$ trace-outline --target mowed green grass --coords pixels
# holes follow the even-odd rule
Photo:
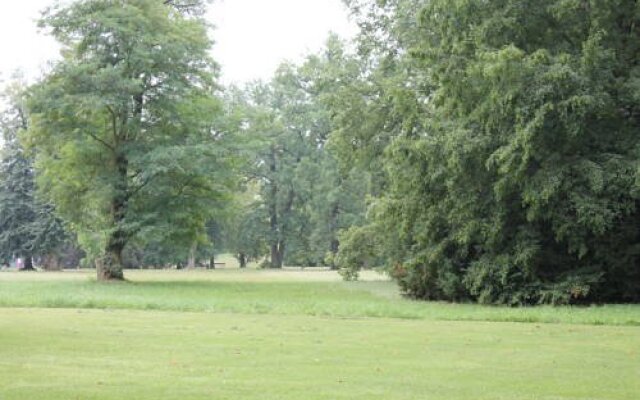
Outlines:
[[[365,275],[366,282],[344,283],[333,272],[293,271],[220,271],[127,272],[129,283],[97,284],[88,273],[30,274],[0,273],[0,399],[386,399],[448,399],[638,400],[640,393],[640,308],[636,306],[611,306],[576,308],[539,308],[519,309],[413,302],[402,298],[393,284],[374,274]]]
[[[361,282],[343,282],[337,273],[330,271],[297,270],[275,271],[233,269],[213,271],[126,271],[127,283],[96,284],[93,272],[38,273],[0,273],[0,307],[47,308],[130,309],[224,313],[298,315],[356,318],[367,317],[436,320],[559,323],[640,326],[640,305],[614,305],[583,307],[535,307],[521,308],[481,306],[470,304],[429,303],[409,300],[401,297],[396,284],[373,272],[365,273]]]

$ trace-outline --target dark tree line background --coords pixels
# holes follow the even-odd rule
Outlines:
[[[516,305],[640,301],[640,20],[640,5],[631,0],[567,1],[345,0],[361,32],[352,43],[331,35],[324,49],[298,64],[284,63],[269,82],[223,88],[216,84],[217,66],[206,54],[209,44],[203,18],[204,2],[129,1],[128,25],[111,22],[122,10],[107,0],[86,0],[48,14],[42,22],[71,51],[54,72],[32,87],[11,90],[1,125],[5,140],[0,193],[1,256],[47,257],[74,246],[84,249],[86,265],[108,261],[116,267],[215,266],[215,255],[231,252],[243,267],[254,261],[265,267],[324,266],[338,269],[346,279],[355,279],[362,268],[382,268],[395,278],[405,293],[413,298]],[[112,180],[120,170],[91,166],[92,158],[117,149],[114,165],[126,165],[121,186]],[[117,214],[103,206],[114,203],[122,189],[127,200]],[[102,131],[112,113],[125,122]],[[122,244],[120,253],[104,258],[110,243]],[[157,46],[158,40],[178,40],[173,46]],[[75,118],[57,111],[61,108],[77,111]],[[173,57],[174,63],[159,63],[160,57]],[[93,176],[95,186],[79,182]],[[130,41],[131,28],[140,40]],[[150,33],[149,24],[163,27]]]

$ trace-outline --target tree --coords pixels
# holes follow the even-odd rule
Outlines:
[[[231,101],[238,104],[240,122],[236,126],[244,140],[244,151],[248,161],[244,168],[249,188],[257,188],[254,198],[244,203],[251,206],[239,208],[240,220],[234,227],[231,241],[237,249],[261,249],[263,241],[268,244],[270,265],[274,268],[281,268],[283,264],[309,266],[328,265],[335,266],[334,260],[339,247],[339,232],[353,224],[361,223],[364,216],[366,195],[371,180],[368,173],[348,166],[348,162],[340,163],[340,156],[334,153],[327,142],[334,127],[331,114],[340,107],[337,103],[342,93],[341,88],[353,79],[353,75],[360,72],[359,66],[346,52],[344,43],[335,36],[331,36],[322,52],[310,55],[299,65],[284,63],[270,82],[251,85],[241,95],[236,92]],[[240,222],[251,222],[251,230]],[[242,259],[247,253],[239,250],[238,254]]]
[[[207,27],[198,10],[202,2],[162,2],[154,0],[134,0],[123,2],[104,0],[84,0],[66,6],[49,9],[40,22],[63,46],[63,59],[45,79],[32,89],[30,104],[32,124],[26,136],[27,144],[36,148],[39,183],[62,215],[80,235],[87,249],[100,249],[96,265],[99,280],[122,279],[122,253],[130,241],[179,242],[188,247],[205,239],[204,230],[209,214],[224,203],[233,180],[226,143],[228,136],[217,131],[215,125],[220,103],[214,98],[216,67],[208,54],[211,42],[207,35]]]
[[[359,124],[355,121],[349,129],[341,130],[340,120],[349,113],[344,110],[356,108],[350,103],[355,91],[356,83],[362,72],[362,66],[356,58],[346,50],[346,44],[335,35],[330,35],[323,50],[317,54],[310,55],[298,69],[299,80],[313,103],[310,117],[321,122],[314,125],[321,127],[316,143],[318,151],[315,158],[305,166],[301,180],[313,183],[308,190],[307,212],[309,216],[311,228],[310,244],[311,258],[316,264],[324,264],[336,268],[336,256],[341,245],[340,232],[346,229],[363,224],[366,207],[366,200],[372,186],[372,175],[369,168],[357,163],[353,154],[354,146],[343,146],[341,140]],[[360,125],[366,123],[360,119]]]
[[[411,51],[420,36],[415,12],[424,6],[425,0],[391,0],[382,2],[365,0],[345,0],[361,30],[357,40],[357,54],[341,54],[340,62],[335,62],[333,75],[339,84],[323,96],[332,117],[332,130],[329,140],[329,149],[339,164],[342,176],[357,177],[368,184],[360,191],[368,198],[366,211],[367,217],[363,222],[365,212],[363,203],[359,218],[342,228],[340,249],[335,258],[342,274],[349,279],[356,278],[358,268],[387,266],[392,271],[405,257],[411,257],[404,251],[412,245],[401,237],[396,229],[401,223],[397,215],[384,219],[389,191],[393,184],[388,170],[391,145],[400,138],[417,136],[429,123],[424,105],[428,103],[432,84],[418,68]]]
[[[4,143],[1,155],[0,168],[0,255],[5,261],[16,255],[24,259],[24,270],[33,270],[33,258],[37,256],[51,257],[57,247],[63,244],[68,237],[59,219],[55,217],[53,206],[36,196],[33,157],[25,152],[19,142],[19,135],[28,129],[28,117],[25,105],[25,84],[21,78],[17,78],[6,88],[5,99],[8,106],[0,116],[0,130]]]
[[[431,0],[420,3],[420,11],[402,38],[409,38],[405,54],[410,64],[408,86],[416,95],[416,112],[399,112],[401,122],[412,129],[398,132],[383,150],[388,189],[376,202],[375,223],[387,227],[393,237],[384,237],[387,262],[407,294],[421,299],[474,300],[485,303],[522,304],[600,301],[638,301],[640,283],[638,176],[639,125],[637,103],[638,16],[635,1],[574,2],[549,0],[540,2],[507,0],[487,2]],[[397,103],[410,98],[407,92],[390,96]],[[410,1],[384,2],[383,7],[398,7]],[[386,29],[395,38],[397,31]]]
[[[282,268],[293,233],[291,228],[303,226],[301,208],[297,207],[302,195],[294,178],[299,166],[309,149],[303,130],[285,116],[286,109],[302,105],[302,99],[294,95],[295,89],[290,85],[292,76],[292,66],[285,65],[280,68],[277,76],[272,83],[255,85],[249,88],[246,134],[252,137],[253,149],[249,167],[246,172],[248,177],[260,183],[260,201],[257,206],[266,210],[264,223],[268,234],[267,241],[270,251],[270,267],[275,268]]]
[[[338,232],[360,218],[364,212],[364,195],[367,179],[339,169],[334,155],[328,151],[327,143],[332,127],[328,97],[335,95],[342,82],[344,45],[335,37],[331,37],[322,53],[308,56],[301,65],[283,64],[269,83],[250,88],[246,135],[256,138],[252,166],[246,175],[259,183],[260,193],[258,205],[265,213],[268,237],[271,267],[280,268],[285,262],[291,265],[315,266],[324,264],[326,259],[331,264],[339,245]]]

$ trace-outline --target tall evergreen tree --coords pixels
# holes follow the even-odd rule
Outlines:
[[[6,261],[14,256],[24,259],[24,270],[33,270],[33,257],[38,256],[47,256],[67,238],[61,222],[54,214],[53,206],[43,201],[36,194],[33,157],[25,152],[19,142],[19,135],[28,129],[28,117],[25,105],[25,85],[21,79],[17,79],[8,86],[4,98],[7,107],[0,116],[0,131],[4,140],[0,164],[0,256]]]

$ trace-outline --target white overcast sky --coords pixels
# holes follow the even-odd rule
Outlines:
[[[320,49],[331,30],[346,38],[351,37],[357,32],[355,26],[349,21],[347,12],[340,0],[215,0],[210,9],[208,18],[217,27],[212,35],[216,43],[213,50],[214,57],[222,67],[222,82],[227,83],[241,83],[256,79],[268,79],[282,60],[296,61],[306,54]],[[41,11],[53,0],[22,0],[7,2],[0,14],[0,81],[9,78],[15,69],[23,69],[29,77],[37,77],[48,61],[57,59],[58,49],[55,41],[39,33],[35,23]]]

